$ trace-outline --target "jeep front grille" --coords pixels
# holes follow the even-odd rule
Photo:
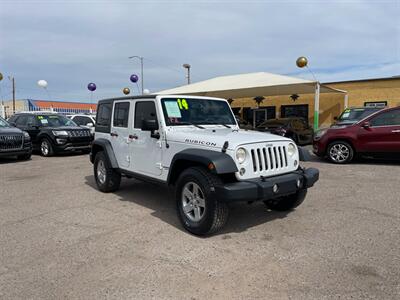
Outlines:
[[[23,145],[23,136],[21,135],[0,135],[0,151],[7,151],[18,150],[22,149]]]
[[[269,147],[265,147],[255,148],[250,150],[252,163],[254,172],[261,172],[259,173],[267,172],[270,170],[275,170],[282,169],[288,167],[287,148],[286,146],[271,146]]]

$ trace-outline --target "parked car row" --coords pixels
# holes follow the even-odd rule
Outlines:
[[[21,158],[25,158],[22,154],[18,154],[21,149],[21,145],[29,140],[29,158],[27,153],[25,159],[29,159],[30,155],[33,151],[38,151],[43,156],[51,156],[57,153],[66,152],[71,152],[80,151],[84,153],[89,153],[91,149],[91,144],[93,140],[93,135],[90,129],[79,126],[72,120],[60,114],[51,112],[26,112],[14,114],[8,121],[2,120],[2,128],[0,140],[0,152],[2,156],[17,156]],[[11,138],[12,134],[16,136]]]

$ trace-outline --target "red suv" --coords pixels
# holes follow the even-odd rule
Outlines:
[[[339,118],[339,122],[336,123],[329,128],[320,130],[315,133],[313,144],[313,150],[316,155],[323,157],[327,157],[331,162],[341,164],[350,163],[357,153],[370,156],[378,156],[388,158],[400,158],[400,107],[391,108],[366,112],[366,107],[364,112],[351,110],[362,110],[360,109],[346,109]],[[358,116],[359,119],[352,119],[352,122],[340,122],[343,117],[345,118],[351,115]]]

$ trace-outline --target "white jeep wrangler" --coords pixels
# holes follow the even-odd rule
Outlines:
[[[279,136],[266,133],[240,130],[227,101],[223,99],[197,96],[156,95],[101,100],[98,105],[95,133],[90,159],[94,166],[94,175],[98,188],[104,192],[115,192],[119,187],[122,175],[139,179],[168,185],[175,189],[178,216],[184,227],[190,232],[197,235],[206,235],[217,231],[226,223],[228,215],[228,202],[243,201],[249,202],[261,200],[272,210],[291,210],[302,203],[308,190],[319,178],[319,170],[312,168],[304,169],[299,166],[300,155],[299,150],[292,140]]]

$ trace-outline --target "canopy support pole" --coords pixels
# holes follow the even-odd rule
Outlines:
[[[314,106],[314,130],[317,130],[319,126],[319,107],[320,89],[320,84],[321,83],[317,82],[315,88]]]
[[[344,107],[345,109],[348,108],[348,94],[346,93],[344,97]]]

